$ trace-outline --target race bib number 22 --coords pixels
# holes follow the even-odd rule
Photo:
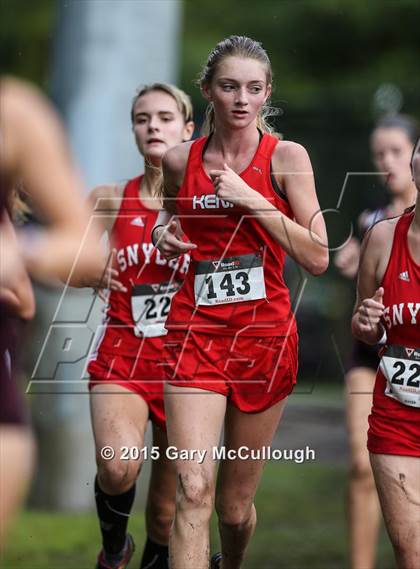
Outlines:
[[[386,395],[399,401],[405,405],[415,407],[420,407],[420,348],[410,348],[398,345],[390,345],[387,348],[380,361],[380,369],[385,377],[387,383],[385,391]]]
[[[133,287],[131,300],[133,321],[135,325],[134,332],[137,337],[154,337],[166,335],[165,322],[170,309],[171,302],[174,295],[181,286],[177,281],[172,283],[142,284]]]

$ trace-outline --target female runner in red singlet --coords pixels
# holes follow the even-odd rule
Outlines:
[[[165,204],[171,213],[176,210],[179,219],[154,229],[154,238],[167,259],[177,255],[187,247],[191,247],[192,263],[183,287],[175,296],[167,322],[168,376],[165,393],[169,443],[182,452],[189,451],[190,460],[177,459],[177,507],[170,543],[170,560],[172,569],[203,569],[208,567],[209,549],[209,523],[213,507],[216,463],[213,456],[224,424],[225,445],[234,455],[242,446],[256,451],[271,444],[288,396],[295,384],[297,368],[297,339],[296,326],[282,272],[286,252],[313,275],[321,274],[328,265],[327,237],[316,194],[310,161],[303,146],[272,137],[263,118],[264,107],[271,93],[272,74],[269,58],[260,43],[242,36],[231,36],[218,44],[211,53],[201,76],[201,91],[210,103],[209,136],[174,148],[166,154],[163,162]],[[223,559],[213,558],[212,564],[226,569],[240,567],[257,521],[253,500],[265,464],[261,454],[243,461],[244,456],[221,462],[217,480],[216,499]],[[189,237],[190,244],[180,240],[180,228]],[[158,221],[170,221],[169,212]]]
[[[96,447],[98,473],[95,482],[95,494],[102,535],[103,548],[98,557],[97,569],[126,568],[133,551],[132,537],[125,533],[135,494],[135,485],[145,453],[124,460],[122,447],[143,449],[148,418],[153,422],[153,444],[159,450],[151,452],[152,472],[146,510],[147,541],[140,567],[163,569],[168,567],[168,540],[175,507],[175,473],[172,463],[164,456],[167,445],[163,396],[163,369],[160,362],[163,348],[164,324],[171,300],[187,270],[189,256],[168,262],[151,243],[151,233],[162,202],[156,196],[156,186],[161,175],[160,165],[163,154],[171,147],[191,138],[194,129],[191,101],[185,93],[172,85],[156,83],[140,90],[134,99],[131,114],[133,130],[138,150],[145,158],[145,173],[131,180],[123,186],[102,186],[93,190],[90,199],[103,223],[115,255],[114,263],[105,276],[111,289],[106,323],[98,350],[89,364],[92,422]],[[99,273],[97,278],[88,278],[78,285],[103,287],[103,275]],[[115,450],[115,457],[109,461],[100,451],[109,446]]]
[[[382,221],[374,226],[367,235],[363,244],[358,286],[358,297],[352,323],[353,335],[369,344],[377,343],[382,337],[384,342],[373,395],[373,406],[369,418],[368,449],[385,522],[394,550],[398,568],[403,569],[412,569],[419,566],[420,557],[420,320],[420,140],[413,153],[412,164],[413,177],[418,191],[415,206],[398,218]]]
[[[376,547],[380,517],[380,508],[366,445],[367,437],[368,416],[372,405],[372,395],[379,361],[378,354],[378,346],[370,346],[354,338],[351,356],[345,379],[347,422],[350,452],[350,463],[348,497],[348,512],[351,569],[372,569],[375,565]],[[371,149],[373,162],[382,179],[390,198],[389,204],[371,211],[365,210],[359,217],[358,223],[361,236],[375,223],[384,219],[402,214],[406,208],[414,204],[416,197],[416,188],[411,176],[410,161],[419,134],[419,125],[412,117],[403,115],[388,115],[381,118],[376,124],[371,136]],[[357,273],[360,255],[360,241],[354,236],[346,246],[337,253],[334,260],[335,264],[343,276],[353,279]]]

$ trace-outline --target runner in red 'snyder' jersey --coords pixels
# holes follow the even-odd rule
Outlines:
[[[170,301],[174,292],[178,289],[188,269],[190,255],[167,261],[154,246],[151,240],[151,231],[156,221],[158,211],[149,207],[138,195],[143,176],[139,176],[131,180],[126,184],[117,217],[113,225],[110,237],[114,250],[114,264],[118,270],[118,279],[127,289],[129,293],[111,289],[109,296],[104,335],[98,349],[99,353],[124,355],[151,359],[160,358],[163,347],[163,335],[167,333],[163,328],[163,322],[169,311]],[[147,336],[147,341],[140,340]]]
[[[391,254],[381,285],[384,290],[382,303],[385,307],[381,318],[387,334],[386,346],[400,346],[405,349],[397,351],[407,358],[410,351],[414,349],[412,363],[405,363],[399,360],[395,351],[389,366],[382,357],[377,374],[373,397],[373,408],[369,419],[368,448],[370,452],[388,454],[420,456],[420,302],[420,265],[414,261],[408,248],[407,234],[415,212],[410,212],[400,217],[395,229]],[[401,391],[401,396],[412,404],[405,404],[400,401],[397,389]],[[386,348],[381,351],[386,354]]]
[[[157,83],[140,90],[134,99],[131,111],[132,126],[138,149],[145,159],[145,173],[123,185],[100,186],[91,193],[90,200],[108,236],[112,250],[112,262],[99,276],[86,278],[80,285],[110,290],[105,324],[98,330],[99,347],[88,365],[92,424],[94,433],[98,471],[95,481],[95,498],[102,536],[102,549],[99,554],[96,569],[127,566],[134,550],[133,540],[126,530],[135,494],[135,486],[143,460],[148,456],[144,437],[149,417],[152,421],[154,455],[146,508],[146,522],[147,538],[141,562],[141,568],[154,564],[168,568],[168,541],[175,505],[175,470],[166,456],[167,441],[163,395],[164,372],[162,362],[163,339],[167,333],[164,326],[172,298],[180,286],[188,267],[189,254],[167,261],[153,246],[151,232],[162,204],[156,192],[161,174],[161,157],[171,146],[190,139],[193,131],[192,108],[188,96],[172,85]],[[110,460],[101,449],[114,448],[114,455]]]
[[[349,561],[351,569],[374,569],[380,527],[381,511],[370,463],[367,441],[368,419],[372,405],[372,398],[379,361],[379,345],[371,345],[354,338],[350,354],[345,366],[346,421],[349,449],[348,490],[346,494],[349,549]],[[364,210],[360,215],[357,222],[359,236],[352,236],[337,252],[334,257],[335,265],[341,275],[349,279],[355,279],[359,267],[361,239],[374,224],[384,219],[399,216],[415,202],[417,193],[410,168],[410,163],[414,147],[420,132],[420,125],[412,116],[393,114],[381,116],[377,122],[370,136],[371,159],[377,173],[374,180],[379,178],[387,195],[388,204],[373,210]]]
[[[420,555],[420,490],[419,485],[420,471],[420,263],[420,139],[414,150],[411,162],[413,177],[417,190],[416,205],[399,218],[378,222],[367,235],[363,244],[358,285],[358,295],[352,322],[353,335],[370,344],[384,341],[374,389],[372,410],[369,420],[368,445],[371,463],[387,529],[393,546],[398,567],[409,569],[417,566]]]

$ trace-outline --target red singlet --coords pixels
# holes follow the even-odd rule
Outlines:
[[[289,292],[283,280],[285,253],[282,247],[261,225],[251,212],[241,210],[218,198],[211,180],[204,170],[202,157],[208,138],[202,137],[194,142],[191,147],[183,183],[177,197],[177,210],[183,229],[190,240],[199,246],[192,253],[192,264],[183,287],[174,299],[167,322],[167,329],[178,330],[192,329],[196,332],[214,334],[252,336],[286,336],[297,331],[290,303]],[[250,164],[240,175],[247,184],[260,193],[279,210],[290,218],[294,216],[287,201],[278,195],[273,188],[271,177],[271,158],[278,141],[276,137],[265,134],[261,139],[257,150]]]
[[[295,319],[291,309],[289,293],[282,276],[285,253],[279,243],[266,231],[252,214],[218,198],[211,180],[204,170],[202,159],[208,137],[197,139],[191,146],[184,180],[177,197],[177,211],[184,231],[190,240],[199,246],[192,253],[192,262],[183,287],[175,296],[167,323],[166,353],[168,381],[177,386],[198,388],[225,395],[233,405],[246,413],[261,412],[277,403],[291,392],[296,381],[297,367],[297,336]],[[252,161],[240,176],[250,187],[259,192],[280,211],[291,218],[293,214],[286,200],[275,192],[271,177],[271,158],[279,139],[269,135],[263,135]]]
[[[381,363],[377,373],[373,397],[373,407],[369,419],[368,448],[371,453],[420,456],[420,407],[412,406],[418,396],[420,380],[420,266],[413,260],[408,247],[407,234],[415,212],[411,212],[401,216],[396,225],[390,259],[381,285],[384,289],[383,304],[386,306],[382,320],[387,332],[387,346],[383,351]]]
[[[165,333],[164,323],[170,307],[171,298],[180,285],[182,279],[188,268],[189,255],[169,261],[165,260],[151,242],[151,232],[159,212],[149,208],[139,197],[139,188],[143,177],[139,176],[129,181],[125,187],[118,215],[114,223],[110,238],[112,245],[116,250],[116,267],[119,271],[118,279],[128,289],[127,293],[112,291],[109,297],[109,305],[99,347],[88,367],[91,376],[90,387],[104,381],[121,385],[139,394],[148,402],[152,416],[163,428],[164,424],[163,397],[163,386],[164,374],[160,363]]]

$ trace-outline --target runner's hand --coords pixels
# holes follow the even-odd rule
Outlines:
[[[258,192],[249,187],[239,175],[235,172],[225,163],[223,169],[224,170],[211,170],[209,174],[213,182],[215,188],[215,192],[218,197],[237,206],[247,209],[253,209],[252,200],[259,196]]]
[[[107,267],[103,273],[98,279],[96,283],[93,283],[93,288],[100,289],[107,289],[126,293],[127,289],[117,278],[119,275],[119,271],[111,267]]]
[[[156,230],[156,246],[163,255],[165,259],[170,260],[176,258],[185,253],[198,247],[193,243],[189,242],[185,242],[178,238],[176,234],[178,227],[177,222],[174,220],[167,225]]]
[[[369,333],[376,332],[378,329],[379,323],[384,311],[385,307],[383,303],[383,299],[384,291],[383,287],[379,287],[376,291],[373,297],[364,299],[357,310],[357,321],[359,329],[363,333]]]
[[[86,286],[91,287],[97,291],[99,296],[102,300],[106,301],[106,297],[105,290],[127,293],[127,289],[119,279],[118,281],[119,271],[112,267],[113,259],[116,254],[116,249],[113,249],[107,261],[105,268],[98,274],[89,276],[89,280],[83,283]]]

